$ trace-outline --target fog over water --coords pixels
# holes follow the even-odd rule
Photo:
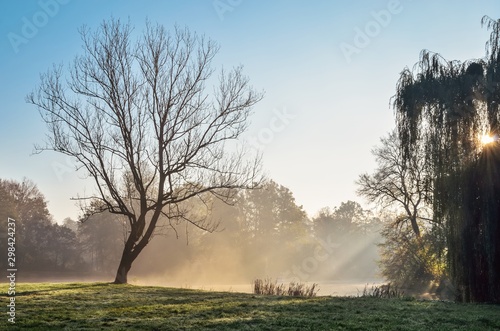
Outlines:
[[[365,288],[369,289],[373,286],[379,285],[383,283],[383,279],[375,279],[365,282],[350,282],[346,281],[332,282],[328,283],[323,281],[307,283],[306,285],[311,285],[316,282],[318,286],[317,296],[358,296],[362,294]],[[202,290],[207,291],[249,293],[253,293],[253,284],[180,284],[176,283],[168,284],[160,282],[157,283],[153,281],[139,281],[132,281],[131,284],[145,286],[161,286]]]

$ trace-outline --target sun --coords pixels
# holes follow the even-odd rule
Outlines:
[[[480,141],[482,145],[486,145],[495,142],[497,139],[497,137],[489,134],[485,134],[481,136]]]

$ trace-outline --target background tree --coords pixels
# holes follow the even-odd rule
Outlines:
[[[130,229],[115,278],[115,283],[126,283],[128,274],[133,262],[150,241],[160,219],[182,219],[208,231],[214,231],[213,227],[188,217],[188,210],[182,208],[182,202],[192,198],[203,199],[203,193],[208,192],[223,200],[231,199],[235,188],[253,188],[260,180],[258,173],[258,160],[247,160],[244,152],[233,143],[245,130],[251,109],[263,96],[251,88],[240,67],[227,71],[221,70],[213,94],[207,93],[207,84],[214,82],[212,62],[219,48],[215,43],[179,27],[169,34],[163,26],[147,23],[145,31],[134,44],[132,37],[132,27],[115,19],[104,23],[94,32],[82,27],[81,34],[85,53],[75,58],[69,76],[64,76],[62,68],[57,66],[42,76],[39,88],[27,97],[27,101],[37,106],[49,129],[49,141],[45,147],[38,147],[38,151],[51,150],[71,156],[96,183],[97,194],[91,198],[101,201],[99,212],[103,211],[126,216]]]
[[[335,249],[329,254],[328,259],[323,263],[320,271],[318,277],[327,280],[354,280],[363,281],[375,278],[377,273],[377,267],[376,260],[378,259],[377,248],[377,244],[381,239],[379,233],[381,229],[379,219],[375,217],[367,210],[363,209],[361,205],[354,201],[341,202],[343,203],[333,209],[327,208],[321,209],[316,217],[312,219],[315,239],[335,245]]]
[[[418,239],[421,235],[422,222],[426,223],[433,222],[431,205],[432,201],[432,181],[426,161],[425,152],[422,145],[417,146],[411,158],[404,159],[400,140],[397,132],[393,132],[381,139],[381,145],[373,149],[372,153],[375,157],[378,167],[372,175],[362,174],[357,181],[358,189],[357,193],[384,210],[396,209],[401,216],[397,218],[397,222],[405,222],[409,223],[414,234]]]
[[[79,226],[80,222],[75,221],[69,217],[68,217],[63,220],[63,226],[68,228],[72,230],[73,232],[77,233],[78,231]]]
[[[346,238],[351,234],[364,232],[364,227],[368,225],[368,211],[364,210],[359,203],[352,201],[346,201],[348,202],[343,202],[332,210],[328,207],[320,210],[317,217],[315,217],[313,221],[315,233],[317,237],[325,239],[329,236],[333,236],[335,240],[350,240]]]
[[[52,229],[53,239],[48,243],[51,250],[46,253],[50,254],[53,258],[56,266],[62,270],[75,270],[80,268],[82,263],[81,256],[81,252],[78,243],[77,233],[67,227],[56,224],[54,224]]]
[[[271,274],[276,275],[290,266],[290,262],[300,258],[308,241],[308,218],[302,206],[297,205],[292,193],[289,189],[271,180],[262,184],[262,189],[242,192],[237,206],[240,211],[240,227],[246,246],[244,259],[251,265],[251,270],[259,270],[266,276]]]
[[[424,145],[420,142],[411,158],[404,158],[400,140],[397,132],[392,132],[385,137],[381,139],[381,144],[372,151],[377,163],[377,168],[373,174],[362,174],[357,181],[359,188],[357,193],[380,208],[384,219],[388,220],[383,227],[382,234],[384,241],[380,243],[381,255],[380,263],[382,275],[391,282],[412,292],[431,292],[437,289],[441,283],[445,281],[445,242],[442,224],[434,221],[432,213],[433,182],[425,153]]]
[[[242,224],[241,229],[249,232],[249,236],[257,241],[267,241],[272,237],[277,239],[281,237],[290,239],[299,238],[304,235],[305,227],[305,223],[307,216],[302,207],[297,205],[292,192],[287,188],[271,180],[264,182],[260,190],[254,190],[241,193],[238,206],[242,211],[244,224]]]
[[[4,191],[9,197],[6,202],[10,201],[11,216],[16,220],[16,242],[17,248],[16,257],[16,261],[20,266],[24,266],[29,271],[44,266],[48,268],[53,267],[44,251],[49,249],[50,241],[52,239],[52,218],[47,208],[47,203],[44,196],[38,189],[35,183],[25,178],[20,182],[12,180],[2,180],[0,183]]]
[[[34,182],[24,178],[21,182],[0,179],[0,194],[3,198],[0,202],[0,214],[6,215],[5,220],[9,217],[16,219],[16,264],[25,271],[23,275],[34,274],[43,276],[42,272],[50,271],[54,273],[71,269],[77,266],[79,259],[78,242],[74,232],[53,222],[47,207],[47,201]]]
[[[492,30],[489,40],[486,45],[486,55],[484,59],[463,62],[445,60],[438,54],[432,54],[427,51],[422,52],[420,60],[412,71],[407,68],[401,73],[394,102],[397,118],[397,126],[405,160],[415,157],[420,148],[424,148],[426,157],[429,163],[434,190],[433,195],[433,214],[435,220],[446,226],[448,255],[450,273],[457,290],[457,299],[465,301],[500,301],[500,292],[496,284],[500,283],[499,274],[491,261],[496,261],[500,250],[496,249],[495,239],[490,235],[483,234],[497,226],[498,220],[487,216],[474,209],[479,208],[474,199],[481,201],[494,201],[498,192],[494,190],[480,190],[481,196],[477,197],[477,185],[470,185],[470,169],[481,157],[483,148],[480,136],[487,134],[495,135],[500,133],[499,109],[500,89],[500,22],[484,16],[482,23]],[[480,215],[471,223],[470,214]],[[488,261],[478,265],[475,261]],[[480,284],[472,283],[479,280]]]
[[[117,268],[129,228],[126,225],[125,219],[106,211],[101,213],[92,215],[83,222],[80,222],[78,228],[78,237],[80,246],[82,250],[82,257],[89,268],[94,274],[107,275],[111,274]]]
[[[0,233],[0,248],[2,252],[7,252],[7,226],[8,218],[18,219],[16,210],[15,209],[15,204],[14,197],[10,193],[7,186],[5,181],[0,179],[0,226],[4,229]],[[7,259],[0,259],[0,267],[6,270],[7,264]]]

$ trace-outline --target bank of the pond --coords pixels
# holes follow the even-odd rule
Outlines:
[[[364,281],[357,281],[353,282],[345,281],[332,281],[330,282],[320,281],[307,282],[303,284],[309,285],[316,283],[318,286],[317,296],[359,296],[363,293],[364,289],[383,284],[382,280],[368,280]],[[212,291],[234,292],[241,293],[253,293],[253,285],[251,282],[230,284],[204,283],[175,283],[163,282],[159,280],[154,280],[150,281],[146,280],[132,280],[130,284],[142,286],[154,286],[171,287]]]

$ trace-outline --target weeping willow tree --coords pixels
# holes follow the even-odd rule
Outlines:
[[[481,138],[486,135],[494,136],[500,134],[500,115],[499,111],[500,87],[500,21],[484,16],[481,24],[491,31],[490,37],[486,44],[486,54],[484,58],[462,62],[445,60],[440,54],[422,51],[419,62],[411,69],[405,68],[400,75],[394,100],[397,126],[405,159],[415,158],[419,149],[423,147],[430,166],[434,190],[432,205],[435,219],[445,227],[447,236],[446,249],[450,276],[456,288],[458,301],[477,302],[489,301],[500,302],[500,224],[500,175],[496,172],[500,165],[500,145],[496,142],[486,146]]]

